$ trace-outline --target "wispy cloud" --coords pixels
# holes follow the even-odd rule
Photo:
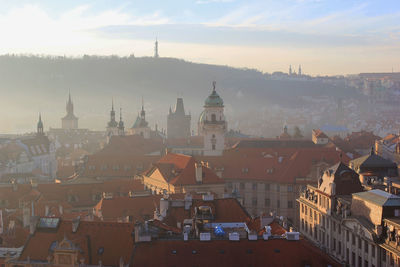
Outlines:
[[[233,0],[197,0],[196,3],[197,4],[204,4],[219,3],[230,3],[235,1]]]

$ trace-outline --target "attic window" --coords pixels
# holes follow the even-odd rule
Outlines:
[[[225,250],[222,249],[218,252],[220,252],[220,254],[225,254]]]
[[[247,254],[252,254],[253,252],[253,250],[251,249],[247,249],[246,253],[247,251]]]
[[[175,255],[177,254],[177,251],[176,250],[172,250],[171,253]]]
[[[102,255],[104,252],[104,247],[100,247],[97,252],[99,254],[97,255]]]
[[[273,168],[269,168],[268,170],[267,168],[267,173],[270,174],[272,174],[274,170]]]
[[[249,169],[247,168],[242,168],[242,173],[248,173]]]
[[[198,251],[194,250],[193,249],[192,254],[197,254],[197,252]]]
[[[280,250],[279,249],[275,249],[274,252],[276,253],[280,253]]]

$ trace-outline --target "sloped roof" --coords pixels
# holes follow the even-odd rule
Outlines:
[[[29,257],[31,261],[46,261],[49,254],[49,250],[53,242],[61,242],[66,237],[81,250],[80,258],[84,258],[85,264],[90,265],[98,264],[101,259],[103,265],[108,266],[118,266],[121,256],[125,263],[129,262],[131,253],[133,249],[134,241],[132,236],[133,224],[125,223],[99,222],[93,222],[81,221],[76,232],[72,232],[72,221],[62,220],[59,225],[55,230],[43,230],[37,229],[35,233],[29,238],[25,246],[19,259],[25,261]],[[98,253],[100,248],[103,248],[103,254]]]
[[[102,199],[94,208],[97,215],[101,214],[102,219],[106,221],[115,221],[124,217],[129,216],[133,217],[133,221],[142,221],[147,220],[153,218],[154,212],[156,208],[159,204],[161,197],[160,195],[150,195],[148,196],[126,197],[115,197],[111,199]]]
[[[216,157],[208,156],[196,157],[197,160],[206,161],[214,171],[222,170],[222,178],[228,179],[258,180],[262,181],[286,183],[294,183],[297,178],[305,178],[310,174],[313,164],[323,161],[329,164],[334,164],[340,160],[340,152],[333,147],[317,146],[313,144],[311,147],[293,147],[284,145],[283,147],[255,147],[251,146],[249,147],[235,148],[224,151],[223,156]],[[348,161],[348,157],[343,155],[343,161]],[[288,144],[286,141],[278,140],[280,142]]]
[[[371,202],[380,206],[389,206],[400,207],[400,197],[386,192],[378,189],[373,189],[375,190],[365,191],[367,192],[354,193],[353,196],[356,196],[366,201]]]
[[[384,158],[374,153],[372,153],[358,158],[351,161],[356,169],[359,168],[397,168],[397,164],[392,161]]]
[[[255,241],[251,241],[243,239],[238,242],[234,242],[227,240],[213,240],[209,242],[204,242],[197,240],[191,240],[187,241],[179,240],[160,240],[156,241],[139,243],[133,254],[131,265],[136,266],[140,266],[144,267],[153,266],[197,266],[201,267],[208,266],[232,267],[239,266],[253,266],[257,267],[266,266],[303,266],[307,265],[314,266],[342,266],[326,254],[306,240],[302,239],[298,241],[290,241],[283,239],[273,239],[266,241],[261,240]]]
[[[332,189],[333,184],[335,184],[335,195],[349,195],[356,192],[362,192],[363,188],[359,179],[359,175],[355,171],[351,169],[343,163],[339,162],[326,170],[325,171],[322,177],[322,183],[318,186],[318,190],[326,194],[331,195]]]
[[[169,153],[163,157],[148,171],[146,173],[147,176],[151,176],[155,169],[159,170],[163,176],[166,182],[175,185],[193,185],[197,184],[195,170],[195,166],[196,162],[194,157],[181,154]],[[202,168],[202,184],[219,184],[224,183],[224,180],[220,178],[209,168],[205,166],[201,166]]]

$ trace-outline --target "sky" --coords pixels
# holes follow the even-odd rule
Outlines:
[[[56,1],[52,0],[32,1],[21,0],[17,1],[0,0],[0,33],[1,39],[0,54],[22,53],[27,54],[80,56],[87,54],[127,56],[133,54],[138,57],[153,55],[155,38],[159,40],[159,53],[161,57],[175,57],[195,62],[224,65],[245,68],[255,68],[265,72],[286,71],[291,64],[296,70],[301,63],[304,74],[319,75],[350,74],[364,72],[381,72],[400,71],[400,0],[355,1],[351,0],[287,0],[274,1],[266,0],[188,0],[148,1],[101,0],[91,1],[79,0]]]

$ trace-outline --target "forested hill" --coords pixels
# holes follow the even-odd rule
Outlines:
[[[42,112],[48,127],[59,127],[59,118],[64,115],[66,98],[70,89],[75,105],[75,113],[80,118],[80,127],[103,129],[107,120],[111,100],[113,96],[117,107],[122,106],[126,123],[129,128],[140,106],[142,95],[144,98],[149,120],[153,124],[158,122],[161,126],[165,125],[166,115],[170,106],[174,105],[177,96],[183,96],[186,109],[191,111],[194,121],[202,108],[203,102],[211,90],[212,80],[217,81],[217,90],[223,98],[230,117],[273,104],[290,107],[303,105],[298,96],[318,96],[325,95],[335,97],[356,96],[356,92],[348,88],[335,86],[316,81],[273,80],[267,75],[252,69],[241,69],[224,66],[192,63],[172,58],[150,58],[85,56],[80,58],[25,56],[0,55],[0,75],[1,107],[9,110],[11,115],[0,119],[5,131],[30,128],[30,121],[25,119],[36,118],[38,112]]]

